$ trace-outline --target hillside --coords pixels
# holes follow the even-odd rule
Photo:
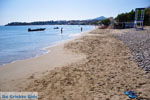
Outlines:
[[[94,19],[84,20],[73,20],[65,21],[67,20],[56,21],[50,20],[52,21],[43,21],[29,22],[12,22],[5,25],[6,26],[13,26],[28,25],[90,25],[97,21],[102,21],[100,20],[107,19],[103,16],[95,18]]]

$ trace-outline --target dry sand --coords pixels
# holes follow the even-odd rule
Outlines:
[[[64,43],[59,43],[59,44],[52,47],[48,48],[49,53],[46,54],[39,57],[37,57],[25,60],[17,61],[13,63],[7,64],[3,66],[0,66],[0,91],[22,91],[23,87],[30,83],[30,80],[28,79],[38,78],[50,70],[54,69],[56,67],[60,67],[67,64],[74,62],[76,62],[86,57],[82,54],[78,55],[69,51],[64,49]]]
[[[34,79],[32,83],[24,90],[29,91],[38,91],[41,97],[39,98],[42,100],[127,100],[129,99],[125,94],[124,96],[124,91],[133,90],[137,92],[141,100],[150,100],[150,85],[149,74],[145,74],[145,72],[137,66],[137,64],[132,60],[132,56],[130,50],[123,43],[123,42],[116,39],[111,34],[118,34],[118,31],[121,32],[121,30],[103,30],[97,29],[85,35],[80,38],[66,44],[65,43],[65,47],[69,50],[78,54],[83,53],[86,55],[86,58],[79,62],[70,64],[54,70],[49,71],[46,75],[38,79]]]
[[[39,92],[40,98],[42,100],[128,100],[128,96],[124,95],[124,91],[131,90],[136,91],[141,99],[139,100],[150,100],[150,75],[145,73],[143,70],[138,67],[136,63],[132,60],[132,56],[130,50],[123,43],[123,42],[116,39],[111,34],[117,34],[121,33],[121,30],[113,30],[109,29],[104,30],[98,29],[84,35],[81,37],[70,42],[64,44],[64,46],[60,47],[60,52],[58,48],[54,49],[55,53],[51,54],[47,54],[41,57],[23,61],[20,61],[20,63],[24,61],[25,67],[18,69],[21,66],[15,65],[6,66],[1,69],[0,68],[0,72],[4,72],[0,76],[1,76],[0,81],[8,82],[2,79],[8,80],[11,75],[11,70],[13,70],[13,74],[16,74],[17,77],[21,77],[25,73],[29,73],[23,71],[27,68],[30,73],[31,76],[27,79],[29,84],[25,85],[24,83],[23,87],[25,87],[23,91],[30,91]],[[37,75],[31,75],[31,73],[37,72],[41,70],[44,71],[45,69],[45,74],[38,77],[34,77]],[[58,57],[65,57],[62,59],[57,58],[57,62],[52,59],[54,56]],[[65,54],[64,56],[64,52],[70,52],[71,55]],[[4,82],[0,87],[8,85]],[[21,80],[16,87],[21,86]],[[19,70],[17,73],[15,72],[16,68]],[[57,68],[52,69],[53,65]],[[24,70],[20,72],[21,69],[24,68]],[[76,56],[78,58],[73,58]],[[51,66],[52,62],[54,64]],[[59,52],[55,52],[58,50]]]

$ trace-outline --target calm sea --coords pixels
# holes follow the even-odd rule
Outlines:
[[[83,32],[88,31],[94,29],[94,26],[80,25],[44,25],[42,26],[0,26],[0,65],[1,65],[16,61],[17,60],[21,60],[38,56],[43,54],[47,52],[47,51],[42,48],[44,48],[55,44],[62,41],[73,38],[75,36],[81,33],[81,27],[83,28]],[[34,29],[35,28],[46,28],[46,30],[45,31],[33,32],[28,32],[28,28]],[[54,27],[58,27],[63,28],[63,33],[62,35],[60,29],[54,29]]]

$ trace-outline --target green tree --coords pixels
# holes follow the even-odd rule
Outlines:
[[[101,21],[101,23],[107,26],[109,26],[111,22],[110,21],[109,19],[105,19]]]
[[[134,22],[135,16],[135,11],[133,10],[127,13],[125,13],[117,14],[119,15],[115,18],[117,22]],[[145,11],[144,21],[144,25],[150,25],[150,8],[146,8]],[[139,11],[138,13],[140,14],[142,12]]]
[[[150,27],[150,8],[147,8],[145,11],[144,21],[144,25],[149,25]]]

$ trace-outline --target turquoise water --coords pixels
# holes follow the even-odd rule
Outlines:
[[[41,26],[0,26],[0,65],[6,64],[17,60],[21,60],[41,55],[47,52],[47,51],[42,48],[44,48],[65,40],[70,39],[77,35],[81,33],[81,27],[83,28],[83,32],[88,31],[94,29],[94,26],[80,25],[45,25]],[[34,29],[35,28],[46,28],[46,30],[45,31],[31,32],[27,32],[28,28]],[[57,30],[52,28],[57,27],[63,28],[63,33],[62,35],[60,29]]]

